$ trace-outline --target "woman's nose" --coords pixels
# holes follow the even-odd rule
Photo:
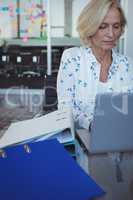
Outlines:
[[[112,26],[109,26],[108,29],[108,36],[110,37],[114,37],[114,30]]]

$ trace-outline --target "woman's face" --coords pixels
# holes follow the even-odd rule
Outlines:
[[[121,34],[122,30],[121,22],[121,18],[119,10],[115,7],[111,7],[108,12],[99,28],[96,33],[92,36],[90,38],[91,45],[92,47],[101,49],[105,50],[109,50],[116,46],[118,40]]]

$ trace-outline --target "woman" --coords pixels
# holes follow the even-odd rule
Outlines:
[[[60,67],[57,80],[57,85],[58,103],[59,109],[67,107],[71,108],[74,118],[75,122],[81,127],[88,129],[91,121],[92,122],[95,103],[95,98],[97,93],[112,92],[133,92],[133,63],[130,58],[115,52],[114,48],[123,32],[126,24],[126,20],[122,9],[117,1],[111,0],[92,0],[83,10],[80,15],[78,19],[77,29],[79,33],[83,46],[78,48],[76,47],[65,50],[62,56]]]

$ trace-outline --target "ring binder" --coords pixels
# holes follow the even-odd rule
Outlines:
[[[0,158],[0,199],[5,200],[34,200],[38,199],[41,200],[47,199],[45,200],[75,200],[84,200],[104,196],[105,192],[99,185],[81,169],[73,158],[69,154],[65,149],[63,144],[61,144],[55,139],[44,140],[46,141],[35,142],[7,147],[6,150],[8,157],[7,159]],[[25,150],[29,152],[29,148],[33,152],[30,154],[26,154]]]

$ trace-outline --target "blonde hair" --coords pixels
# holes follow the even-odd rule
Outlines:
[[[121,25],[122,27],[121,34],[123,33],[126,23],[126,19],[123,11],[121,7],[119,2],[116,0],[91,0],[91,2],[90,2],[85,6],[80,15],[78,18],[77,25],[77,30],[79,34],[81,42],[85,45],[89,46],[89,37],[94,35],[98,29],[105,17],[108,11],[111,6],[116,5],[116,7],[119,11],[121,16]]]

